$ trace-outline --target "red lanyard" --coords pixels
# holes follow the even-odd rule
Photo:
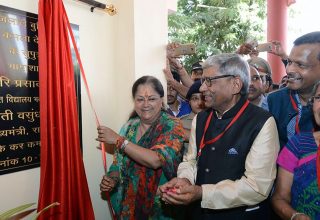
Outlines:
[[[299,111],[298,107],[293,98],[291,94],[290,95],[290,99],[292,106],[297,113],[295,127],[295,132],[296,134],[300,133],[299,124]]]
[[[213,113],[213,111],[211,112],[206,121],[205,127],[202,138],[200,144],[200,148],[198,153],[198,157],[200,157],[202,150],[205,146],[206,145],[211,144],[219,140],[225,133],[236,121],[241,115],[247,107],[249,103],[248,99],[241,108],[240,110],[235,116],[232,120],[227,126],[222,133],[221,133],[214,138],[210,140],[205,142],[204,139],[206,133],[210,123]]]

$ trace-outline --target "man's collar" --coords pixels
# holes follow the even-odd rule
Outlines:
[[[234,117],[239,111],[246,101],[248,99],[244,96],[241,96],[238,102],[230,109],[223,113],[222,117],[221,118],[221,119],[225,119]],[[216,118],[218,118],[216,114],[214,114]]]

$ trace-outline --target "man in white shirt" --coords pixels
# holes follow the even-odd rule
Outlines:
[[[191,204],[189,217],[193,219],[218,219],[257,220],[268,219],[269,209],[266,200],[269,194],[276,176],[276,160],[279,149],[279,140],[275,120],[268,112],[252,104],[247,100],[249,83],[249,64],[237,54],[221,54],[207,58],[203,65],[204,71],[200,90],[204,96],[205,105],[208,109],[199,113],[193,120],[192,125],[189,146],[178,169],[177,177],[160,187],[160,194],[164,202],[172,204]]]

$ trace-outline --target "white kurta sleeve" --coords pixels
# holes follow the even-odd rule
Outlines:
[[[191,182],[189,183],[195,184],[195,182],[197,171],[197,160],[196,162],[197,156],[197,150],[195,134],[197,115],[193,119],[190,133],[189,144],[188,148],[187,148],[183,157],[183,161],[180,163],[178,168],[177,175],[180,178],[186,178]]]

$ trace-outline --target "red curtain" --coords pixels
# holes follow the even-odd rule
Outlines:
[[[39,64],[40,106],[41,160],[40,189],[39,193],[38,210],[42,209],[53,202],[59,202],[60,206],[54,207],[40,216],[40,219],[79,220],[89,220],[94,219],[94,215],[89,192],[82,157],[80,146],[79,128],[73,66],[70,48],[68,30],[68,21],[62,0],[39,0],[38,34],[39,36]]]

